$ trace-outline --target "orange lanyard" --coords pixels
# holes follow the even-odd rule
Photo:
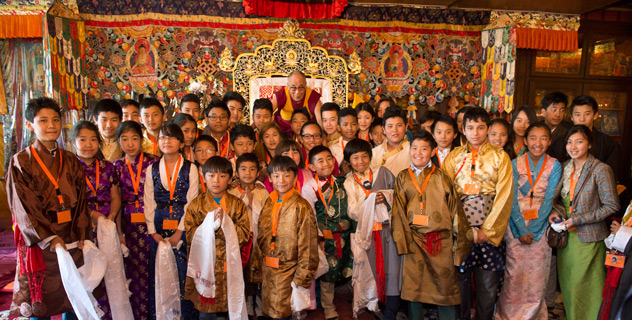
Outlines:
[[[530,207],[532,204],[534,192],[534,188],[537,184],[541,176],[544,171],[547,161],[547,157],[546,153],[545,156],[543,164],[534,183],[532,180],[532,176],[529,163],[529,156],[527,153],[526,158],[526,165],[528,176],[528,180],[531,187],[530,198]]]
[[[37,152],[33,146],[30,146],[32,153],[41,169],[42,169],[48,178],[55,188],[56,194],[59,202],[63,210],[64,206],[64,203],[62,195],[58,184],[62,169],[63,162],[63,158],[61,150],[58,150],[59,158],[60,161],[59,166],[59,171],[57,179],[54,179],[52,175],[39,156]]]
[[[524,145],[524,137],[523,140],[521,144],[516,151],[516,155],[517,154],[520,152]]]
[[[200,179],[202,190],[204,194],[206,191],[205,187],[205,183],[203,179],[203,175],[202,174],[198,172]]]
[[[147,133],[147,137],[149,138],[152,143],[153,153],[155,155],[157,155],[157,151],[158,145],[157,141],[152,137],[150,133]]]
[[[328,201],[325,201],[324,196],[321,189],[318,185],[319,178],[317,174],[315,174],[315,178],[317,183],[317,193],[324,205],[326,210],[328,210],[329,203],[330,203],[334,193],[333,187],[334,189],[334,182],[333,177],[330,177],[330,183],[332,190],[329,197]]]
[[[270,249],[272,254],[274,253],[276,240],[277,228],[278,228],[279,212],[284,202],[291,197],[294,192],[294,188],[285,194],[281,199],[281,202],[278,202],[279,198],[278,191],[274,190],[270,195],[270,198],[274,204],[272,210],[271,214],[272,220],[272,234],[271,245]]]
[[[125,161],[129,171],[133,186],[134,192],[136,196],[135,205],[138,210],[139,206],[138,195],[139,189],[140,179],[142,169],[143,157],[144,153],[142,151],[140,154],[138,165],[138,169],[136,179],[134,177],[133,171],[130,163],[127,157],[125,157]]]
[[[91,190],[93,193],[95,197],[95,207],[97,211],[99,208],[97,200],[97,189],[99,188],[100,176],[100,172],[99,163],[98,159],[95,159],[96,171],[96,182],[95,186],[92,185],[87,176],[86,177],[86,181],[88,186]]]
[[[487,142],[484,143],[484,144],[480,146],[475,150],[472,150],[471,172],[470,176],[473,178],[474,178],[476,166],[475,164],[477,156],[478,156],[478,152],[483,145]],[[463,167],[464,167],[467,157],[466,155],[463,160],[462,164],[457,172],[455,176],[455,178],[457,177]]]
[[[270,156],[267,150],[266,151],[266,164],[269,164],[271,159],[270,160]]]
[[[364,192],[367,198],[370,194],[371,193],[371,189],[369,189],[367,190],[361,182],[359,178],[357,176],[355,172],[354,171],[353,175],[357,183]],[[371,185],[372,187],[372,171],[373,170],[369,169],[369,182]]]
[[[224,147],[220,154],[221,157],[226,157],[227,151],[228,151],[228,147],[230,143],[230,136],[228,132],[228,138]],[[222,139],[223,141],[223,138],[219,140],[218,141],[218,146],[220,143]]]
[[[367,132],[366,138],[362,138],[360,135],[360,133],[358,133],[358,138],[363,139],[361,140],[369,141],[369,133]]]
[[[573,207],[573,203],[575,191],[575,189],[577,181],[574,180],[574,176],[576,171],[575,163],[573,163],[573,171],[571,175],[570,182],[570,197],[569,210],[569,214],[572,213]]]
[[[410,167],[408,169],[409,174],[413,182],[415,187],[419,193],[420,201],[423,202],[423,195],[428,183],[431,176],[434,172],[436,168],[433,164],[431,172],[426,176],[426,177],[421,188],[420,187],[418,183],[415,175]]]
[[[182,159],[182,157],[178,157],[178,160],[174,169],[174,178],[172,183],[171,178],[169,171],[166,161],[167,160],[164,161],[167,179],[169,190],[170,196],[170,200],[173,201],[174,194],[178,176]],[[171,204],[169,208],[170,209],[170,213],[172,213],[173,206]]]
[[[344,146],[344,139],[341,138],[341,149],[344,155],[345,144]]]

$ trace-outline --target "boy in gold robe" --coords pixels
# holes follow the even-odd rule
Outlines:
[[[445,158],[443,169],[454,181],[456,189],[460,196],[466,216],[472,228],[474,243],[472,250],[460,267],[461,279],[461,319],[470,319],[472,306],[475,299],[477,319],[493,319],[495,304],[504,270],[505,258],[503,238],[510,217],[513,200],[513,172],[509,156],[501,148],[490,145],[487,141],[487,134],[490,121],[490,115],[482,108],[474,108],[467,111],[463,117],[463,132],[467,139],[467,144],[456,148]],[[476,289],[475,298],[472,290],[472,282]]]
[[[456,311],[454,306],[460,304],[458,267],[470,252],[472,244],[471,233],[468,238],[469,225],[463,211],[460,200],[451,180],[445,172],[433,164],[431,159],[435,154],[436,142],[430,133],[422,130],[413,137],[410,149],[411,167],[398,173],[393,203],[392,226],[393,238],[399,254],[403,254],[403,266],[401,299],[411,301],[409,319],[424,319],[423,303],[438,305],[439,320],[456,319]]]
[[[314,214],[309,203],[299,195],[298,191],[294,189],[298,168],[294,160],[286,156],[275,156],[267,168],[274,190],[266,202],[259,218],[259,230],[251,261],[252,279],[257,282],[262,282],[262,298],[264,314],[274,319],[289,319],[294,311],[301,311],[291,309],[290,298],[295,290],[308,290],[315,274],[319,263],[318,250],[318,231]]]
[[[230,218],[233,222],[240,247],[247,243],[250,238],[250,220],[247,208],[242,201],[228,192],[228,188],[233,174],[232,166],[228,159],[219,156],[215,156],[208,159],[203,166],[203,174],[206,187],[206,192],[201,193],[191,201],[186,210],[184,222],[187,242],[189,249],[196,231],[205,220],[207,213],[211,212],[219,207],[222,209],[220,215],[216,220]],[[227,296],[229,283],[227,283],[227,254],[234,254],[227,252],[227,240],[222,228],[215,228],[215,240],[216,252],[214,268],[215,290],[215,296],[211,299],[202,296],[197,290],[194,279],[188,276],[186,280],[184,298],[193,302],[196,310],[200,311],[200,319],[214,319],[215,313],[229,312],[229,302]],[[240,272],[244,266],[238,264]]]

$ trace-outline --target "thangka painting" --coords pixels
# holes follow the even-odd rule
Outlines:
[[[200,3],[200,10],[187,12],[212,12],[213,16],[181,16],[177,19],[166,19],[173,15],[148,13],[137,15],[125,15],[109,2],[106,9],[94,2],[78,1],[80,11],[86,20],[86,59],[89,82],[89,96],[92,100],[109,97],[117,99],[132,97],[132,92],[147,93],[153,90],[162,101],[178,99],[188,92],[192,83],[204,82],[218,96],[233,88],[232,75],[219,69],[220,54],[227,48],[235,58],[242,53],[252,53],[259,45],[270,44],[281,35],[277,32],[285,21],[257,18],[245,18],[239,3],[213,1]],[[481,73],[480,67],[482,49],[479,40],[482,28],[489,22],[489,11],[443,10],[400,7],[372,7],[348,6],[340,20],[334,22],[299,22],[310,45],[326,48],[329,55],[337,55],[348,61],[354,51],[358,54],[362,63],[362,72],[349,77],[349,92],[358,94],[366,101],[379,95],[399,98],[413,96],[420,104],[432,106],[452,96],[458,96],[467,101],[478,102],[481,89]],[[177,6],[170,11],[178,11]]]
[[[481,37],[482,51],[482,69],[481,106],[490,112],[511,112],[514,106],[515,78],[516,38],[516,29],[515,25],[487,30],[483,30]]]

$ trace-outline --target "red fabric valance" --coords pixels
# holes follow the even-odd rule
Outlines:
[[[554,30],[530,28],[525,28],[517,27],[517,47],[524,49],[532,49],[552,51],[576,51],[578,48],[578,32],[570,30]]]
[[[0,15],[0,38],[42,38],[42,23],[43,15]]]
[[[348,0],[314,1],[292,1],[256,0],[244,0],[243,3],[246,13],[255,15],[282,18],[307,19],[331,19],[340,17],[344,8],[348,5]]]

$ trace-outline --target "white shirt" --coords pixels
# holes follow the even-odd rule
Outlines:
[[[159,165],[160,179],[162,186],[169,191],[169,189],[163,156],[158,163],[156,162],[147,168],[146,175],[144,198],[144,211],[147,227],[147,233],[150,234],[156,233],[156,230],[154,222],[155,212],[157,206],[154,197],[153,166]],[[196,164],[191,164],[189,175],[189,188],[186,195],[187,203],[184,209],[185,213],[188,205],[198,194],[199,190],[199,173]],[[176,171],[178,174],[184,163],[184,159],[180,156],[182,160],[179,168],[174,168],[171,179],[177,179]],[[178,224],[178,230],[185,231],[184,224],[184,213]]]
[[[372,150],[373,152],[372,160],[370,166],[373,171],[376,173],[380,166],[383,166],[390,170],[392,174],[396,177],[403,170],[407,169],[411,163],[410,152],[410,143],[407,141],[402,141],[400,145],[402,149],[398,152],[390,156],[383,161],[385,157],[389,152],[387,148],[387,140],[381,145],[377,146]]]
[[[349,142],[344,140],[342,136],[341,136],[336,140],[337,141],[330,146],[330,150],[335,159],[337,160],[338,164],[341,164],[344,159],[344,146]]]
[[[451,150],[447,148],[443,150],[442,150],[439,148],[437,148],[437,153],[436,153],[439,160],[440,164],[443,164],[444,160],[447,156]]]

